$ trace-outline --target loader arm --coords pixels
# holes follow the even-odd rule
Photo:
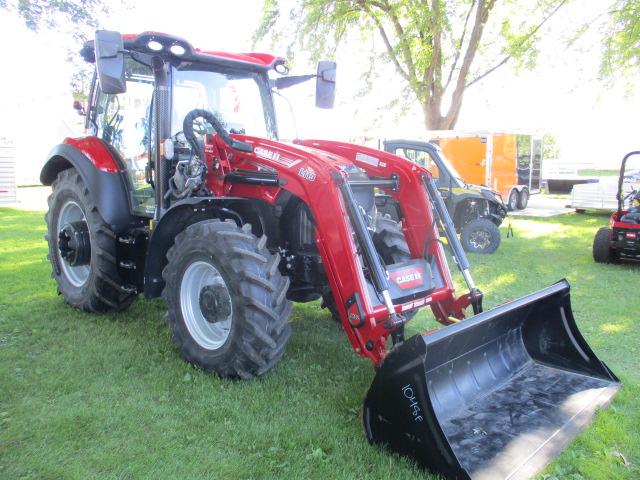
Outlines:
[[[373,179],[394,179],[394,183],[390,184],[379,183],[379,187],[394,199],[402,210],[402,227],[413,258],[425,258],[430,260],[432,268],[436,268],[441,282],[427,300],[438,322],[448,325],[465,318],[467,306],[472,305],[475,313],[482,311],[481,303],[482,293],[476,287],[469,270],[469,263],[456,235],[453,224],[437,190],[430,181],[432,177],[428,170],[410,161],[389,153],[369,148],[346,143],[323,140],[298,140],[298,144],[313,147],[346,158],[365,171]],[[443,228],[447,237],[448,245],[469,289],[469,293],[459,298],[457,297],[442,244],[439,239],[439,228]]]
[[[389,269],[381,264],[353,193],[351,188],[384,188],[395,189],[396,179],[378,177],[364,181],[351,179],[347,171],[357,169],[349,159],[330,155],[325,151],[301,146],[297,147],[254,137],[238,135],[234,137],[252,146],[251,151],[241,152],[235,151],[215,136],[205,140],[204,150],[207,166],[214,164],[213,155],[217,158],[221,175],[210,178],[207,187],[216,194],[224,197],[245,198],[249,197],[274,205],[284,190],[293,194],[305,203],[313,214],[315,225],[313,242],[322,259],[322,264],[345,331],[354,350],[377,365],[381,363],[387,351],[387,338],[392,335],[395,343],[401,341],[406,312],[430,304],[433,299],[447,300],[453,306],[453,287],[447,270],[440,268],[437,256],[445,257],[437,243],[432,242],[433,257],[428,264],[418,253],[408,265],[400,264],[392,269],[406,281],[413,273],[420,271],[428,282],[405,282],[401,287],[388,280]],[[425,238],[437,238],[434,229],[423,219],[417,231]],[[433,267],[438,269],[435,287],[430,272]],[[421,190],[425,203],[427,199],[423,186]],[[414,179],[411,183],[418,188],[419,182]]]

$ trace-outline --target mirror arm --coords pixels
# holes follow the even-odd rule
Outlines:
[[[296,85],[303,83],[316,77],[318,75],[304,75],[300,76],[294,76],[277,78],[274,83],[275,87],[280,90]]]

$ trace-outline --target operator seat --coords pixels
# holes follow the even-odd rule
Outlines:
[[[620,218],[620,222],[627,223],[640,223],[640,191],[636,191],[633,200],[633,207],[631,207],[627,213]]]
[[[633,205],[626,214],[621,217],[620,221],[624,223],[640,223],[640,190],[633,192],[628,196],[633,195],[632,204]]]
[[[620,218],[620,222],[627,223],[640,223],[640,212],[638,207],[633,207],[628,213],[624,215]]]

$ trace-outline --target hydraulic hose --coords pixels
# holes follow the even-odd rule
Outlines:
[[[195,109],[187,114],[183,122],[183,131],[186,138],[197,155],[203,159],[202,149],[196,138],[193,126],[194,119],[201,117],[212,125],[217,134],[232,148],[238,151],[250,153],[253,149],[252,145],[247,143],[236,140],[232,138],[218,119],[209,111],[202,109]]]

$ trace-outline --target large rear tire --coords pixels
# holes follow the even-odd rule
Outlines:
[[[48,258],[52,265],[52,278],[56,279],[58,291],[69,305],[86,312],[102,313],[112,310],[121,310],[129,306],[135,299],[136,295],[122,288],[116,262],[116,236],[109,224],[104,221],[93,201],[89,192],[81,177],[75,169],[68,169],[59,173],[57,178],[52,184],[52,192],[48,199],[49,210],[44,217],[49,230],[45,236],[49,247]]]
[[[266,236],[259,239],[252,234],[250,224],[240,228],[232,221],[207,220],[190,226],[176,237],[175,243],[168,252],[168,263],[163,272],[166,285],[162,295],[168,307],[167,321],[174,331],[174,341],[181,347],[184,359],[208,372],[216,373],[222,377],[247,379],[264,373],[274,366],[283,355],[291,332],[289,321],[293,306],[286,298],[289,280],[278,271],[279,256],[271,254],[266,247]]]
[[[611,229],[608,227],[602,227],[597,232],[594,238],[592,250],[594,261],[598,263],[613,263],[617,260],[614,252],[610,245],[611,239]]]
[[[491,221],[485,218],[477,218],[465,224],[461,232],[460,239],[462,246],[465,251],[475,253],[490,254],[495,252],[501,243],[501,235],[498,227]]]

